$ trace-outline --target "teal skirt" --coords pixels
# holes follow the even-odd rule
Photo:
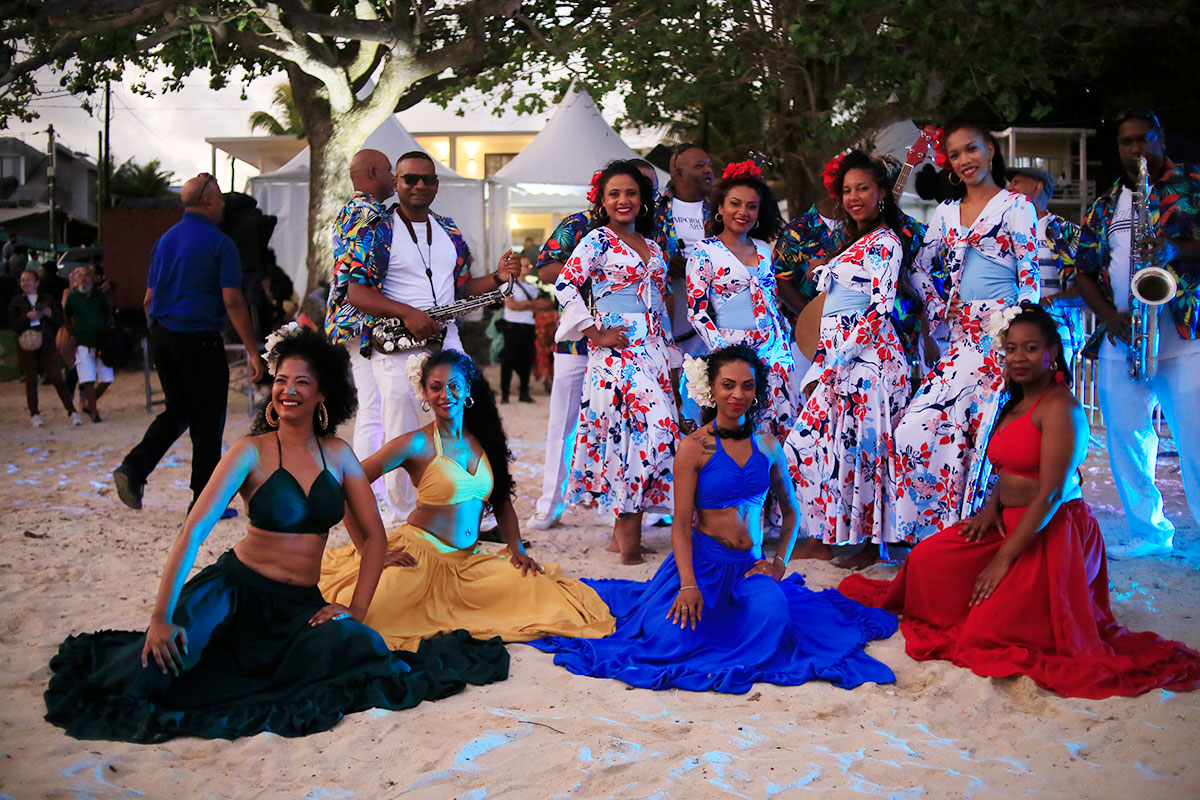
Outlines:
[[[509,656],[498,638],[480,642],[461,630],[420,643],[419,652],[389,651],[377,632],[349,618],[310,628],[307,621],[326,603],[316,586],[301,587],[272,581],[241,563],[231,549],[190,580],[182,589],[173,622],[188,631],[188,650],[180,676],[164,675],[152,661],[147,669],[140,666],[145,633],[111,630],[69,637],[49,664],[53,674],[44,695],[48,720],[76,738],[153,743],[179,736],[232,739],[265,731],[292,738],[330,729],[346,714],[372,708],[398,710],[457,693],[468,684],[485,684],[507,678]]]

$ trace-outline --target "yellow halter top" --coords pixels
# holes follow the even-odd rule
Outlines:
[[[482,454],[474,473],[469,472],[451,458],[444,456],[439,432],[435,422],[434,429],[434,444],[436,455],[425,469],[417,486],[417,503],[428,506],[440,506],[453,505],[472,499],[487,500],[493,488],[493,476],[486,453]]]

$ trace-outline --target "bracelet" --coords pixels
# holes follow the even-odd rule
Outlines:
[[[689,585],[681,586],[679,590],[681,592],[688,589],[699,589],[699,586],[695,584],[691,584]]]
[[[774,561],[778,561],[785,564],[786,566],[786,562],[780,555],[776,555],[773,560]]]
[[[500,275],[499,271],[492,274],[491,278],[492,277],[497,287],[501,286],[504,282]]]

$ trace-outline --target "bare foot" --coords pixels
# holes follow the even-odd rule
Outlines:
[[[619,545],[617,541],[616,534],[614,533],[611,538],[609,543],[607,547],[607,552],[619,553],[620,549]]]
[[[837,567],[850,570],[866,568],[876,563],[879,558],[879,547],[873,543],[869,543],[857,553],[851,556],[834,558],[831,563]]]
[[[810,537],[806,537],[797,544],[793,551],[791,559],[810,559],[823,560],[827,561],[833,559],[834,555],[832,546],[825,543],[819,539]]]
[[[624,565],[636,565],[644,563],[644,559],[642,557],[642,551],[634,554],[621,556],[621,563]]]

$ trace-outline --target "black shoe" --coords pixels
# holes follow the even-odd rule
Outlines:
[[[142,498],[145,482],[136,480],[120,466],[112,474],[119,498],[125,505],[134,510],[142,510]]]
[[[534,403],[535,401],[528,392],[524,392],[519,395],[519,401],[525,403]]]

